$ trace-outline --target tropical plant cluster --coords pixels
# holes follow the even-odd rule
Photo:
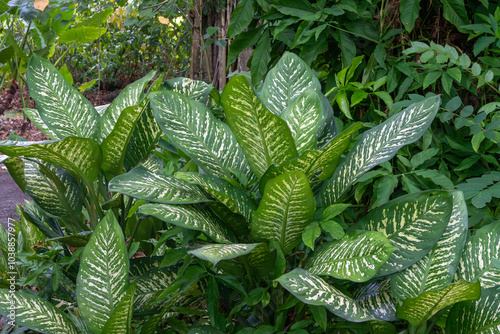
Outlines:
[[[206,82],[152,72],[125,87],[112,104],[95,107],[48,61],[35,53],[27,63],[26,83],[38,109],[24,109],[31,121],[52,140],[33,143],[15,135],[0,143],[1,159],[20,188],[34,199],[19,208],[14,234],[0,229],[0,272],[10,272],[7,245],[16,239],[16,292],[10,293],[9,275],[0,280],[0,314],[9,317],[11,303],[17,305],[16,325],[7,325],[3,331],[32,330],[47,333],[407,333],[500,333],[500,167],[498,163],[500,134],[498,68],[500,7],[496,2],[451,0],[433,1],[239,1],[228,29],[229,63],[245,48],[255,46],[249,72],[235,73],[221,92]],[[431,32],[426,24],[437,11],[439,20]],[[472,41],[460,49],[461,38]]]

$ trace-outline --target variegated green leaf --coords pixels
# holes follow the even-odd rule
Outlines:
[[[305,152],[298,158],[290,161],[278,167],[274,166],[270,167],[261,179],[260,186],[261,193],[263,193],[265,184],[268,180],[286,172],[297,170],[303,171],[309,179],[316,180],[325,180],[331,177],[339,161],[341,155],[348,147],[352,136],[362,127],[362,123],[357,122],[338,135],[329,143],[323,148],[319,150],[310,150]]]
[[[105,105],[95,106],[95,108],[99,115],[102,117],[106,110],[109,106],[111,104],[107,104]]]
[[[89,241],[84,249],[77,278],[77,286],[76,293],[79,308],[87,323],[94,333],[102,333],[104,326],[120,302],[125,296],[129,285],[128,278],[129,265],[123,233],[112,211],[109,211],[96,227]]]
[[[15,313],[15,323],[33,330],[49,334],[77,334],[78,332],[73,324],[63,312],[58,309],[48,301],[33,294],[21,291],[13,292],[7,289],[0,289],[0,314],[8,318],[11,313],[11,309]]]
[[[223,334],[223,332],[211,326],[205,325],[201,325],[203,326],[195,326],[197,327],[192,329],[186,334]]]
[[[214,201],[206,195],[200,187],[191,184],[185,181],[172,176],[165,176],[154,173],[142,166],[138,166],[127,173],[118,176],[112,179],[108,185],[108,189],[113,192],[118,192],[136,198],[158,203],[181,204],[189,204]]]
[[[353,296],[358,304],[365,309],[377,319],[385,321],[395,321],[399,319],[395,316],[397,303],[392,293],[389,278],[385,279],[385,280],[368,283],[355,292]]]
[[[468,301],[455,304],[448,315],[446,326],[446,334],[495,334],[500,333],[500,287],[485,289],[481,292],[480,300],[474,301]]]
[[[261,98],[268,109],[275,115],[279,115],[299,97],[305,90],[311,90],[317,93],[321,93],[321,86],[318,80],[309,66],[296,55],[289,52],[285,52],[273,69],[270,70],[265,79],[262,87]]]
[[[346,295],[329,284],[319,277],[300,268],[297,268],[292,271],[280,277],[276,280],[287,290],[301,301],[307,304],[319,306],[325,306],[329,311],[346,320],[358,322],[372,320],[377,320],[371,313],[352,298]]]
[[[176,173],[175,177],[185,180],[190,183],[199,185],[218,201],[222,203],[230,209],[234,213],[240,214],[248,221],[250,221],[251,212],[256,210],[257,208],[251,197],[245,192],[225,180],[202,174],[189,172],[190,173]]]
[[[47,242],[51,241],[58,242],[68,245],[72,247],[85,247],[88,242],[91,236],[92,232],[93,231],[85,231],[79,233],[61,237],[52,238],[47,240]]]
[[[371,211],[350,228],[356,230],[368,230],[382,232],[392,243],[397,248],[390,256],[388,261],[381,266],[378,275],[387,275],[409,267],[421,259],[434,247],[448,225],[452,209],[452,194],[444,191],[426,191],[421,193],[405,195],[384,204]]]
[[[187,78],[181,77],[168,79],[163,85],[165,89],[173,91],[185,96],[192,100],[200,102],[204,104],[207,102],[210,92],[215,88],[210,84],[208,84],[202,81],[194,80]]]
[[[26,192],[27,182],[25,175],[25,166],[24,159],[17,157],[9,157],[3,154],[0,163],[5,164],[9,172],[9,174],[23,192]]]
[[[246,77],[239,75],[232,78],[224,89],[221,98],[224,108],[226,116],[226,121],[235,135],[247,159],[254,174],[260,178],[272,164],[279,166],[287,161],[297,157],[297,151],[289,128],[285,121],[270,112],[258,98]]]
[[[23,217],[28,221],[35,225],[43,234],[49,238],[54,238],[59,237],[64,235],[64,234],[57,220],[47,217],[41,208],[34,202],[28,201],[30,200],[25,200],[24,204],[24,208],[20,208],[19,216]]]
[[[158,142],[161,135],[161,131],[154,117],[152,109],[149,106],[141,115],[134,129],[131,137],[129,140],[123,164],[127,171],[131,169],[148,158],[153,151]]]
[[[99,142],[102,142],[113,130],[122,112],[126,109],[130,107],[139,105],[144,99],[144,89],[146,85],[154,76],[156,72],[152,71],[144,77],[126,86],[107,108],[100,119],[99,128]]]
[[[52,139],[55,140],[59,139],[59,138],[56,133],[51,130],[45,123],[40,116],[40,115],[37,109],[25,108],[23,108],[23,113],[24,113],[26,117],[28,117],[33,124],[47,136]]]
[[[161,306],[155,307],[149,304],[157,304],[155,303],[150,303],[159,293],[167,289],[172,282],[177,278],[177,273],[178,267],[164,267],[160,268],[152,268],[148,270],[142,275],[137,277],[135,281],[137,284],[137,288],[134,299],[134,312],[138,314],[148,312],[152,309],[160,309]]]
[[[342,239],[324,244],[316,251],[308,264],[308,271],[317,275],[327,275],[341,279],[346,279],[357,282],[364,282],[370,279],[376,275],[381,265],[385,263],[395,248],[387,238],[382,233],[374,232],[351,231],[345,235]]]
[[[483,287],[492,287],[500,285],[500,266],[498,265],[500,260],[500,222],[497,221],[481,228],[467,241],[460,262],[460,267],[459,271],[461,276],[465,281],[472,282],[479,279]],[[495,260],[497,264],[495,266]]]
[[[40,117],[50,130],[57,134],[58,138],[63,138],[71,136],[96,139],[100,116],[90,102],[75,88],[69,83],[65,79],[50,62],[35,54],[34,53],[28,64],[27,73],[28,86],[31,97],[35,100]]]
[[[64,170],[49,164],[45,165],[37,163],[29,159],[25,159],[25,177],[27,182],[26,193],[45,211],[57,217],[78,216],[81,212],[83,205],[83,201],[80,189],[78,185],[70,174]]]
[[[244,155],[229,127],[215,118],[208,107],[198,102],[190,100],[186,97],[174,92],[161,92],[150,94],[151,102],[155,117],[160,127],[173,143],[195,161],[198,166],[211,175],[219,177],[234,178],[230,169],[235,169],[249,176],[251,172]]]
[[[88,184],[97,179],[102,159],[101,151],[99,146],[94,140],[85,138],[68,137],[60,141],[49,141],[33,142],[25,141],[21,142],[11,141],[0,141],[0,152],[10,156],[23,156],[26,158],[37,158],[45,161],[64,169],[77,179],[81,178]]]
[[[473,300],[479,299],[481,292],[480,282],[474,283],[461,282],[449,285],[442,290],[425,292],[416,298],[407,298],[402,305],[398,307],[396,314],[397,317],[407,320],[415,327],[418,329],[425,325],[428,320],[435,314],[442,309],[446,307],[462,301]]]
[[[139,212],[143,214],[150,215],[175,225],[203,232],[215,241],[222,243],[228,243],[228,232],[220,220],[211,213],[208,209],[192,205],[180,205],[158,204],[145,204],[140,207]]]
[[[101,145],[103,156],[103,160],[101,168],[105,173],[106,177],[109,179],[122,173],[124,169],[123,164],[126,153],[126,149],[132,136],[138,122],[141,116],[149,107],[149,98],[144,98],[138,105],[127,107],[120,113],[119,117],[110,133],[103,141]]]
[[[432,250],[419,261],[413,265],[391,276],[391,284],[394,295],[401,300],[408,298],[415,298],[426,291],[441,290],[450,284],[456,272],[461,256],[467,234],[468,224],[468,218],[467,207],[462,192],[457,191],[453,193],[453,207],[450,219],[446,228],[442,236]]]
[[[134,296],[136,289],[136,283],[132,283],[129,287],[124,297],[116,307],[108,320],[105,325],[103,329],[103,333],[108,334],[128,334],[133,333],[131,324],[133,308],[134,300]]]
[[[236,258],[241,256],[246,255],[253,251],[254,248],[260,244],[258,242],[253,244],[213,244],[203,245],[192,250],[188,250],[188,254],[193,255],[201,259],[212,262],[215,266],[220,260],[228,260]]]
[[[412,143],[419,139],[425,132],[430,125],[436,114],[440,104],[440,100],[439,96],[433,96],[410,106],[377,126],[363,133],[361,137],[354,146],[329,180],[324,183],[320,191],[318,199],[318,205],[323,206],[327,206],[335,203],[346,190],[362,175],[371,169],[375,166],[392,158],[402,146]]]
[[[310,90],[306,90],[291,104],[284,110],[280,116],[288,124],[299,155],[308,150],[315,150],[317,147],[317,135],[322,114],[321,111],[321,105],[322,101],[317,92]]]
[[[254,240],[275,240],[281,247],[284,254],[300,244],[302,240],[302,233],[305,227],[314,220],[315,205],[314,196],[310,187],[308,179],[304,173],[299,171],[285,173],[267,182],[265,188],[264,194],[257,211],[253,212],[251,218],[251,235]]]

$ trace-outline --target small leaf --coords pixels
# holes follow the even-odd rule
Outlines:
[[[321,235],[321,230],[317,222],[313,222],[308,225],[307,225],[302,234],[302,239],[305,245],[314,250],[314,247],[316,239]]]

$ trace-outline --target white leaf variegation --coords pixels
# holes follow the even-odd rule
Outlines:
[[[133,333],[132,325],[131,324],[133,309],[134,300],[134,296],[136,289],[136,283],[132,283],[129,287],[124,297],[116,307],[108,320],[104,326],[103,333],[108,334],[129,334]]]
[[[446,327],[446,334],[495,334],[500,333],[500,287],[496,287],[482,290],[480,298],[476,301],[468,301],[455,304],[448,315]]]
[[[346,295],[319,277],[300,268],[297,268],[292,271],[280,277],[276,280],[287,290],[301,301],[307,304],[319,306],[324,306],[331,312],[340,317],[347,320],[356,322],[367,321],[376,319],[371,313],[352,298]]]
[[[145,204],[140,207],[139,212],[143,214],[150,215],[175,225],[203,232],[215,241],[221,243],[230,243],[227,239],[229,233],[220,220],[206,208],[195,206],[197,205],[180,205],[158,204]]]
[[[12,157],[17,156],[23,156],[26,158],[35,158],[43,160],[64,169],[72,175],[75,179],[81,178],[89,185],[97,179],[102,159],[102,155],[99,145],[92,139],[72,137],[68,137],[60,141],[43,141],[39,142],[19,141],[0,141],[0,152]]]
[[[156,72],[152,71],[144,77],[126,86],[107,108],[105,110],[100,120],[99,127],[99,141],[100,143],[110,134],[119,118],[122,111],[129,107],[138,105],[144,98],[144,90],[145,86],[154,76]]]
[[[192,184],[201,186],[212,196],[218,201],[226,206],[234,213],[241,214],[248,221],[250,221],[250,215],[257,208],[251,197],[244,191],[232,185],[232,184],[225,180],[207,175],[196,173],[187,172],[185,173],[176,173],[175,177],[185,180]]]
[[[17,325],[21,325],[30,329],[44,333],[51,334],[77,334],[78,332],[76,328],[66,315],[47,300],[30,293],[19,291],[14,292],[7,289],[0,289],[0,314],[6,317],[8,317],[15,313],[15,321]]]
[[[190,204],[214,201],[196,185],[191,184],[181,179],[171,176],[160,175],[152,172],[142,166],[138,166],[127,173],[117,176],[111,180],[108,187],[110,191],[124,194],[136,198],[158,203],[181,204]]]
[[[160,127],[173,143],[195,161],[198,166],[206,172],[218,177],[234,178],[230,170],[235,169],[250,177],[251,171],[243,153],[229,127],[215,118],[208,107],[198,102],[189,99],[177,93],[168,91],[166,92],[150,93],[151,104],[156,120]]]
[[[158,302],[152,302],[159,293],[167,289],[174,280],[177,279],[177,271],[178,267],[163,267],[161,268],[153,268],[148,270],[142,275],[138,276],[135,280],[137,287],[134,299],[134,309],[138,314],[150,312],[152,310],[159,310]]]
[[[280,116],[282,119],[286,121],[289,127],[299,155],[303,153],[307,150],[315,150],[317,147],[317,134],[322,115],[321,108],[322,99],[317,92],[310,90],[306,90],[290,105],[284,110]]]
[[[57,217],[74,215],[79,215],[82,209],[83,203],[82,197],[80,189],[74,179],[64,170],[48,164],[47,166],[41,165],[31,160],[24,159],[24,170],[26,182],[26,193],[45,211]],[[53,181],[59,180],[57,183]]]
[[[456,272],[461,256],[467,234],[468,224],[468,216],[466,203],[462,192],[458,191],[453,192],[453,208],[449,222],[442,236],[432,250],[419,261],[413,265],[391,276],[391,284],[394,294],[399,300],[403,300],[407,298],[415,298],[426,291],[441,290],[450,284]]]
[[[192,100],[200,102],[205,104],[207,101],[210,93],[214,88],[213,86],[202,81],[193,80],[188,78],[182,77],[168,79],[164,84],[165,88],[185,96]]]
[[[212,262],[215,266],[220,260],[228,260],[236,258],[240,256],[246,255],[253,251],[254,248],[260,244],[258,242],[253,244],[213,244],[203,245],[192,250],[188,250],[188,254],[193,255],[201,259]]]
[[[383,279],[385,280],[368,283],[355,292],[353,296],[358,304],[364,308],[376,318],[383,321],[395,321],[399,319],[395,316],[397,303],[392,293],[389,278]]]
[[[40,117],[50,130],[57,134],[58,138],[63,138],[71,136],[96,139],[99,120],[100,116],[90,102],[75,88],[69,83],[65,79],[50,62],[35,54],[34,53],[28,64],[27,71],[27,76],[28,86],[31,97],[35,100]]]
[[[315,204],[314,197],[308,179],[304,173],[299,171],[285,173],[267,182],[265,188],[264,194],[257,211],[253,212],[251,218],[251,235],[253,239],[258,241],[273,240],[279,244],[284,254],[300,244],[302,240],[302,233],[305,227],[314,220]]]
[[[29,118],[32,123],[40,130],[51,139],[55,140],[59,139],[58,135],[47,126],[40,116],[40,115],[37,109],[25,108],[23,108],[23,112],[27,118]]]
[[[126,294],[129,284],[128,277],[129,265],[123,232],[111,210],[107,215],[99,222],[83,252],[77,279],[76,294],[79,308],[87,323],[94,333],[101,333],[106,323],[117,306]]]
[[[363,133],[361,137],[340,164],[331,178],[323,184],[318,197],[318,205],[325,207],[336,202],[340,197],[348,188],[352,184],[362,175],[371,169],[375,166],[392,158],[400,148],[416,141],[422,136],[430,125],[436,114],[440,104],[440,100],[439,96],[433,96],[410,106],[377,126]]]
[[[368,230],[382,232],[392,243],[397,248],[390,256],[388,261],[381,266],[378,275],[387,275],[406,268],[420,260],[434,247],[448,225],[452,209],[452,194],[445,191],[426,191],[421,193],[405,195],[390,201],[371,211],[350,228],[354,230]]]
[[[262,87],[261,98],[268,109],[275,115],[279,115],[299,97],[305,90],[311,90],[317,93],[321,93],[321,86],[314,73],[307,64],[296,55],[289,52],[285,52],[274,68],[270,70],[265,79]]]
[[[483,287],[489,287],[500,286],[500,222],[497,221],[481,228],[467,241],[460,262],[460,267],[459,271],[461,276],[465,281],[472,282],[479,279]]]
[[[364,282],[370,279],[376,275],[381,265],[387,261],[394,248],[389,240],[381,233],[377,232],[351,231],[339,240],[322,244],[320,249],[315,252],[308,264],[308,271],[317,275],[327,275],[341,279],[346,279],[358,282]]]
[[[124,159],[123,165],[126,170],[129,170],[136,166],[150,156],[158,142],[159,138],[161,135],[161,131],[154,117],[152,109],[148,106],[142,113],[135,126],[132,134],[128,142]]]
[[[446,307],[463,301],[476,300],[480,297],[481,289],[479,282],[474,283],[460,282],[449,285],[443,289],[435,291],[431,291],[425,292],[416,298],[408,298],[398,308],[396,315],[398,317],[409,321],[412,325],[418,329],[425,325],[430,318],[439,311]]]
[[[260,178],[272,164],[278,166],[291,159],[297,157],[297,152],[292,135],[286,122],[269,111],[259,99],[245,76],[239,75],[233,77],[225,87],[222,93],[221,99],[226,115],[226,121],[229,125],[243,151],[254,174]]]

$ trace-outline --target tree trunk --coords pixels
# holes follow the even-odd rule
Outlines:
[[[200,15],[207,4],[200,0],[194,0],[195,8],[190,13],[190,17],[193,23],[192,28],[192,40],[190,66],[190,78],[210,82],[217,90],[222,90],[227,82],[227,54],[230,40],[225,48],[212,44],[202,52],[201,48],[205,41],[203,37],[206,33],[207,27],[219,27],[220,29],[216,32],[212,38],[227,41],[227,30],[232,13],[239,0],[228,0],[226,8],[217,12],[215,8],[208,8],[206,15]],[[237,61],[229,67],[230,72],[239,71],[248,71],[247,62],[251,54],[251,50],[246,50],[240,54]]]

